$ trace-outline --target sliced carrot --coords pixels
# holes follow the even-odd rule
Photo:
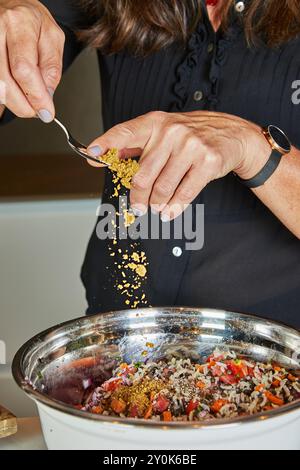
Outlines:
[[[260,384],[255,387],[255,391],[260,392],[265,388],[264,384]]]
[[[206,388],[205,382],[204,384],[202,381],[198,381],[196,384],[196,385],[199,389],[203,389]]]
[[[149,419],[152,415],[153,407],[151,403],[147,410],[144,416],[144,419]]]
[[[274,386],[272,387],[278,388],[280,385],[280,380],[274,380],[272,384]]]
[[[218,413],[224,405],[225,405],[229,402],[226,400],[221,399],[216,401],[215,401],[213,405],[212,404],[211,408],[215,413]]]
[[[162,414],[163,418],[163,421],[168,422],[172,421],[172,415],[170,411],[164,411]]]
[[[104,410],[103,409],[101,406],[94,406],[91,411],[93,412],[91,413],[98,414],[102,414]]]
[[[126,408],[126,403],[122,400],[121,399],[119,400],[114,398],[111,402],[111,407],[114,412],[118,414],[122,413]]]
[[[278,366],[274,366],[274,370],[277,372],[279,372],[283,369],[282,368]]]
[[[264,391],[265,395],[270,402],[272,403],[280,406],[284,405],[284,401],[278,397],[274,395],[270,392],[268,391]]]

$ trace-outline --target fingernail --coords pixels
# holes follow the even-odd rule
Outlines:
[[[53,89],[49,87],[48,90],[48,92],[52,98],[54,95],[54,89]]]
[[[47,110],[45,109],[39,110],[37,114],[41,121],[45,123],[49,123],[53,121],[53,117],[51,113]]]
[[[131,210],[133,214],[137,217],[139,217],[143,216],[146,212],[145,210],[142,210],[136,207],[132,206],[131,205]]]
[[[97,145],[98,146],[95,146],[88,148],[88,153],[92,156],[96,157],[102,155],[102,152],[103,154],[101,147]]]
[[[169,215],[162,213],[161,216],[161,221],[165,223],[170,222],[170,218]]]

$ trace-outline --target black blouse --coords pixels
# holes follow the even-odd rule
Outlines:
[[[300,78],[300,38],[276,49],[270,49],[262,44],[250,49],[245,42],[240,13],[234,13],[227,33],[213,32],[203,1],[203,19],[185,48],[175,45],[143,59],[134,57],[125,52],[109,56],[98,55],[102,81],[103,115],[105,128],[153,110],[172,112],[203,110],[213,110],[243,117],[260,125],[275,124],[285,131],[294,145],[300,147],[300,107],[292,102],[293,82]],[[186,251],[186,240],[144,240],[139,243],[150,260],[146,291],[152,306],[180,305],[222,308],[257,314],[291,324],[300,328],[300,243],[262,203],[231,174],[212,183],[200,194],[195,203],[205,204],[205,243],[203,249],[196,251]],[[82,271],[82,279],[86,288],[89,314],[126,307],[123,297],[117,294],[112,274],[115,268],[109,249],[110,243],[99,240],[94,232],[91,237]],[[70,32],[77,19],[76,11],[71,9],[69,1],[43,0],[67,33],[65,60],[66,67],[78,52],[78,45]],[[108,201],[113,189],[110,174],[106,174],[104,202]]]

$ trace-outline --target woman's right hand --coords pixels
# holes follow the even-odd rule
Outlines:
[[[0,117],[4,105],[16,115],[20,117],[29,118],[37,116],[44,122],[51,122],[55,115],[55,111],[52,97],[61,79],[64,44],[64,34],[55,21],[48,10],[37,0],[0,0]]]

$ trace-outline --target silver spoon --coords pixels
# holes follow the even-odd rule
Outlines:
[[[111,165],[103,161],[99,158],[94,158],[90,156],[87,152],[87,147],[82,144],[75,139],[70,133],[66,127],[56,118],[55,117],[54,121],[64,132],[67,138],[68,143],[69,145],[72,149],[74,151],[79,155],[87,160],[90,160],[94,162],[102,164],[107,167]]]

